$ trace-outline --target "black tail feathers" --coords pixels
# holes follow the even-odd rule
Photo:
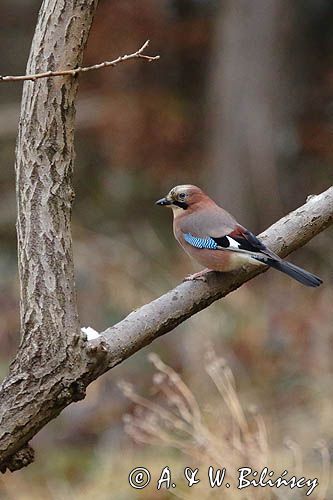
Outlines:
[[[318,287],[323,282],[320,278],[313,274],[300,268],[297,266],[288,262],[280,260],[267,259],[265,262],[267,264],[271,267],[284,273],[306,286],[314,287]]]

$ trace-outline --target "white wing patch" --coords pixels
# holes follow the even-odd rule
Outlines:
[[[229,248],[235,248],[239,249],[241,245],[235,240],[229,236],[226,236],[227,240],[228,238],[229,244]]]

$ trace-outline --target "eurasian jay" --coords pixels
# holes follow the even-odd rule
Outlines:
[[[204,279],[204,274],[211,270],[222,272],[226,272],[234,270],[249,262],[267,265],[288,275],[306,286],[315,287],[319,286],[322,282],[320,278],[282,259],[268,248],[252,233],[239,224],[227,211],[220,207],[199,188],[193,185],[180,185],[175,187],[163,198],[157,201],[157,205],[172,207],[173,214],[173,229],[175,237],[187,254],[199,263],[208,268],[187,278],[190,279]]]

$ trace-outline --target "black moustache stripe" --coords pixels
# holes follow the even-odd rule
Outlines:
[[[173,204],[185,210],[188,208],[188,204],[184,202],[177,201],[173,201]]]

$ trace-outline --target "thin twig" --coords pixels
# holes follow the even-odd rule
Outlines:
[[[137,58],[144,59],[149,62],[154,61],[159,59],[161,57],[159,55],[151,56],[143,54],[144,50],[146,49],[149,44],[149,40],[147,40],[140,49],[133,53],[120,56],[116,59],[112,61],[105,61],[101,63],[90,66],[84,67],[80,67],[73,69],[68,70],[50,71],[39,73],[26,75],[12,76],[0,76],[0,82],[9,81],[22,81],[29,80],[34,81],[38,79],[43,78],[62,76],[74,76],[80,73],[96,70],[112,66],[113,67],[122,62]]]

